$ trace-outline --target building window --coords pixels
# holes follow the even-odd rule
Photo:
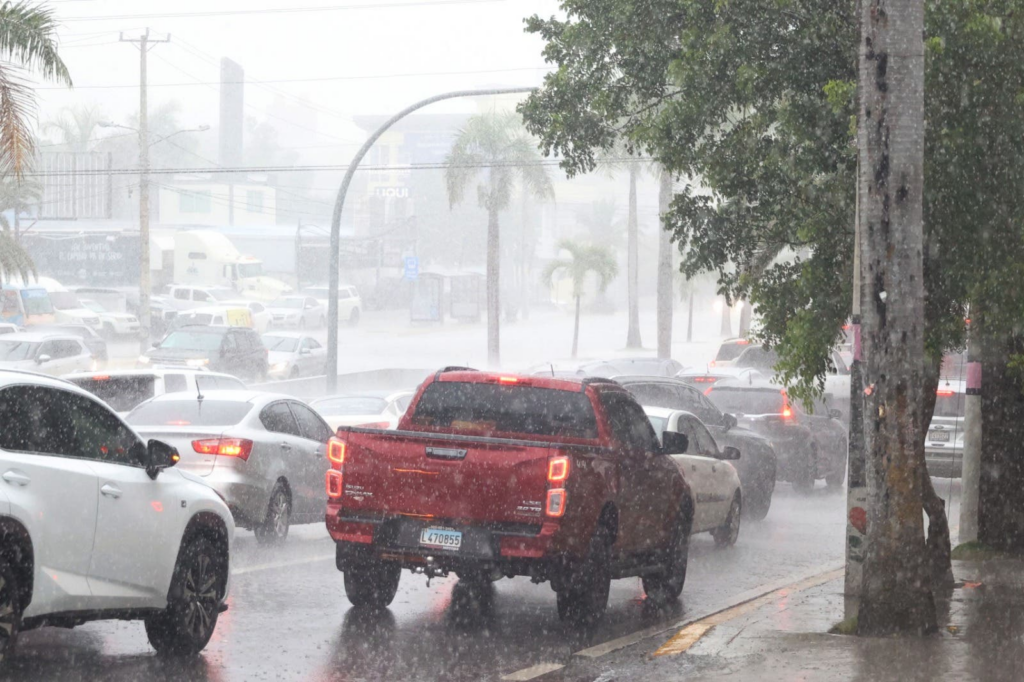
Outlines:
[[[212,213],[212,199],[211,192],[207,190],[203,191],[179,190],[179,211],[182,213]]]
[[[246,193],[246,203],[247,211],[251,213],[263,213],[263,194],[261,191],[249,190]]]

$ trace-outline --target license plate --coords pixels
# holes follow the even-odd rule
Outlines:
[[[457,550],[461,547],[462,533],[459,531],[437,528],[426,528],[421,531],[420,538],[420,545],[428,547],[432,547],[450,550]]]
[[[929,439],[934,442],[949,442],[950,438],[950,431],[942,431],[934,430],[929,432]]]

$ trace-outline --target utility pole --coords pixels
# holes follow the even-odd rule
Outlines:
[[[962,457],[962,495],[960,513],[959,541],[963,543],[977,541],[979,532],[979,521],[978,517],[980,492],[981,454],[983,445],[981,384],[982,380],[982,367],[980,355],[982,314],[972,309],[968,332],[966,387],[964,429],[964,443]]]
[[[148,27],[138,39],[125,39],[123,32],[119,37],[120,42],[137,44],[140,52],[140,108],[139,117],[140,209],[139,213],[140,225],[140,285],[139,314],[140,326],[145,331],[140,341],[141,352],[145,352],[149,345],[149,334],[151,327],[151,312],[150,308],[151,282],[149,204],[149,155],[148,122],[147,67],[147,54],[154,44],[170,42],[170,35],[165,39],[151,39]]]

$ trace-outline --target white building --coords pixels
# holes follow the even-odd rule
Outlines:
[[[176,176],[159,188],[159,215],[156,222],[163,225],[200,226],[219,227],[231,225],[264,225],[271,226],[276,224],[276,190],[255,177],[250,176],[239,182],[225,182],[223,178],[211,174],[203,175]]]

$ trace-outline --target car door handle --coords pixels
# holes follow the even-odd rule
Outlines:
[[[281,448],[285,450],[291,450],[292,446],[287,442],[282,442],[280,445]]]
[[[105,496],[117,499],[122,495],[122,490],[113,484],[107,483],[100,488],[100,492]]]
[[[31,480],[29,476],[18,471],[14,470],[9,470],[2,475],[2,477],[5,481],[11,484],[22,486],[27,486]]]

